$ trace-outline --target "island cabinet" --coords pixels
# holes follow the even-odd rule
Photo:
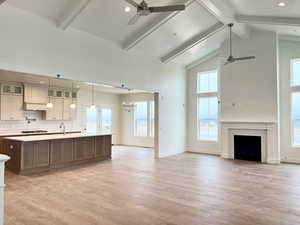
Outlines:
[[[88,138],[85,138],[75,139],[74,143],[75,151],[75,160],[83,160],[90,159],[95,157],[95,140],[87,137]]]
[[[63,139],[61,140],[53,140],[51,143],[51,164],[53,165],[62,164],[66,163],[71,162],[74,160],[73,143],[73,139]]]
[[[110,157],[111,155],[111,145],[112,141],[111,136],[99,136],[95,138],[95,153],[96,157]]]
[[[69,138],[66,134],[66,138],[43,140],[31,140],[22,141],[22,137],[10,138],[3,138],[3,148],[5,149],[5,153],[11,157],[11,160],[7,163],[7,168],[18,174],[26,175],[29,174],[33,174],[54,169],[91,162],[95,162],[107,159],[111,159],[111,135],[91,136],[82,136],[74,138]],[[47,139],[46,134],[44,139]]]

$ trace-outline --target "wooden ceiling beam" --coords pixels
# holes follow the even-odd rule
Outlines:
[[[233,28],[233,32],[242,38],[248,38],[249,36],[249,31],[248,27],[244,24],[240,24],[236,22],[235,16],[235,12],[231,7],[226,4],[227,1],[206,0],[195,0],[199,3],[213,15],[221,22],[224,24],[228,24],[233,23],[236,25]]]
[[[219,22],[218,23],[209,28],[203,32],[197,35],[193,38],[187,41],[181,45],[177,48],[167,54],[161,58],[161,62],[166,63],[170,61],[183,54],[192,48],[202,43],[212,36],[218,32],[219,32],[225,28],[226,27],[223,23]]]

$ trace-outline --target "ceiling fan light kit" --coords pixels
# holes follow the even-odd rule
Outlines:
[[[135,24],[140,18],[142,16],[147,16],[152,13],[173,12],[176,11],[181,11],[185,10],[186,6],[184,4],[180,5],[159,6],[155,7],[149,7],[146,1],[144,0],[140,3],[138,3],[132,0],[124,0],[128,3],[137,9],[137,12],[135,16],[129,20],[128,24],[131,25]]]
[[[228,25],[230,33],[229,38],[229,50],[230,54],[228,58],[227,59],[227,60],[224,65],[227,65],[233,63],[237,61],[249,60],[257,58],[255,56],[239,57],[234,57],[232,51],[232,28],[234,25],[235,24],[232,23],[228,24]]]

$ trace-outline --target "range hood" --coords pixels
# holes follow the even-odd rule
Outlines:
[[[24,83],[24,109],[26,110],[43,111],[47,110],[46,103],[47,105],[48,97],[48,89],[46,86],[42,85],[32,84]]]
[[[25,103],[25,108],[24,106],[25,110],[32,111],[46,111],[47,109],[46,104],[32,103]]]

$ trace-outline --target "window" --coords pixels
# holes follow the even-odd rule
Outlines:
[[[215,71],[211,72],[200,73],[198,74],[197,85],[197,92],[198,94],[205,93],[216,93],[218,90],[218,73]]]
[[[147,131],[148,127],[147,125],[148,121],[147,102],[145,101],[141,102],[137,102],[135,103],[134,116],[134,136],[138,136],[145,137],[147,136]]]
[[[154,101],[150,101],[149,103],[150,107],[150,135],[148,136],[154,137],[155,127],[155,106]]]
[[[293,59],[291,62],[291,86],[300,86],[300,59]]]
[[[141,137],[154,137],[155,127],[155,106],[154,101],[141,101],[139,102],[135,102],[134,115],[134,136]]]
[[[291,121],[292,139],[291,137],[292,146],[300,146],[300,59],[292,59],[291,62]]]
[[[102,108],[101,111],[101,131],[106,132],[111,132],[112,130],[112,110],[108,108]]]
[[[92,133],[97,132],[98,128],[98,110],[96,109],[92,109],[88,107],[86,110],[86,130],[88,133]]]
[[[197,79],[197,125],[198,129],[197,132],[198,140],[205,141],[218,141],[218,71],[213,71],[211,72],[199,73]]]

